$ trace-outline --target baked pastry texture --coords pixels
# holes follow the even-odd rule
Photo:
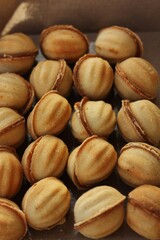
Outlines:
[[[101,100],[97,101],[92,101],[85,97],[79,102],[74,103],[74,111],[71,118],[70,124],[72,132],[72,133],[76,139],[77,139],[81,142],[84,140],[88,137],[93,135],[97,135],[100,137],[107,138],[114,130],[116,123],[116,115],[113,109],[112,110],[112,105]]]
[[[31,108],[34,101],[35,94],[33,88],[29,82],[19,75],[14,73],[3,73],[1,74],[0,75],[0,99],[1,99],[0,103],[0,107],[9,107],[17,111],[21,114],[23,115],[27,113],[30,109]]]
[[[21,161],[25,176],[30,183],[33,183],[37,181],[46,177],[52,176],[55,177],[60,177],[64,171],[65,169],[69,153],[68,150],[67,146],[61,139],[51,135],[47,135],[40,137],[34,141],[30,144],[28,146],[25,150]]]
[[[153,146],[146,143],[140,142],[130,142],[123,147],[120,152],[120,155],[117,162],[117,167],[118,173],[123,181],[129,185],[133,187],[134,187],[145,184],[150,184],[155,185],[160,187],[160,151],[158,148],[154,147]]]
[[[126,220],[128,224],[135,232],[139,234],[145,238],[153,240],[157,240],[160,239],[160,188],[152,185],[143,185],[136,188],[129,193],[128,198],[127,207]]]
[[[55,60],[60,59],[65,59],[67,62],[72,63],[76,62],[81,56],[88,52],[89,44],[88,39],[85,34],[84,34],[78,29],[70,25],[55,25],[45,29],[41,32],[40,39],[40,45],[42,52],[47,59],[51,59]]]
[[[22,167],[15,150],[12,148],[8,146],[4,145],[0,145],[0,197],[9,198],[9,199],[15,196],[19,191],[22,184],[23,176],[23,172]]]
[[[122,106],[118,113],[117,117],[117,121],[119,129],[120,132],[123,138],[128,142],[145,142],[151,145],[159,146],[160,142],[160,110],[157,105],[152,102],[148,100],[139,100],[132,102],[128,100],[122,100]]]
[[[98,239],[107,236],[112,233],[116,231],[122,224],[124,220],[125,212],[124,204],[125,196],[120,193],[119,191],[112,187],[108,186],[99,186],[89,190],[81,195],[77,200],[74,207],[74,217],[75,221],[74,228],[83,235],[89,238],[94,239]]]
[[[22,210],[18,207],[18,205],[12,201],[7,199],[8,198],[0,198],[0,220],[1,224],[0,229],[0,236],[1,240],[22,240],[26,234],[28,230],[27,222],[26,219],[25,215]]]
[[[85,140],[82,144],[74,149],[71,153],[68,159],[67,166],[67,171],[71,179],[76,186],[80,189],[84,189],[90,187],[90,186],[103,180],[109,176],[113,170],[115,166],[117,159],[117,154],[114,148],[110,143],[99,137],[95,135],[93,135]]]
[[[114,84],[120,96],[124,99],[128,99],[133,101],[142,99],[146,99],[151,100],[157,97],[158,92],[159,76],[157,71],[153,65],[151,63],[144,59],[139,57],[131,57],[119,63],[117,63],[115,69]]]
[[[38,52],[38,48],[37,47],[31,38],[27,35],[23,33],[13,33],[2,36],[1,35],[0,42],[0,73],[11,72],[22,74],[26,73],[30,70],[34,63],[35,59],[36,56]]]
[[[11,146],[17,148],[24,142],[26,135],[26,129],[25,122],[25,118],[14,110],[10,108],[6,107],[0,107],[0,145],[6,145]]]
[[[26,216],[27,222],[32,228],[39,230],[51,229],[57,225],[63,224],[65,221],[65,216],[69,209],[70,205],[70,193],[66,186],[59,180],[53,177],[49,177],[41,180],[31,186],[26,192],[23,198],[22,203],[22,208]]]
[[[39,99],[47,92],[51,90],[57,90],[62,96],[66,97],[69,95],[72,85],[72,72],[70,68],[64,59],[59,59],[61,60],[48,60],[40,61],[33,69],[31,73],[30,78],[29,80],[35,91],[36,95]]]
[[[34,140],[41,136],[48,134],[55,135],[57,135],[63,131],[67,124],[70,118],[72,110],[70,105],[68,101],[56,91],[52,90],[50,90],[50,91],[43,95],[43,96],[36,104],[33,109],[30,113],[27,119],[27,128],[28,132]]]
[[[96,39],[95,44],[95,50],[98,55],[106,59],[111,63],[116,63],[124,60],[130,57],[138,57],[142,56],[143,50],[143,45],[142,41],[138,35],[134,32],[128,28],[123,27],[119,26],[112,26],[101,29]]]
[[[106,98],[109,94],[112,88],[114,75],[113,70],[108,62],[100,57],[96,55],[92,54],[87,54],[83,56],[76,62],[76,63],[73,70],[73,79],[74,85],[78,93],[83,97],[85,96],[92,100],[101,100]]]

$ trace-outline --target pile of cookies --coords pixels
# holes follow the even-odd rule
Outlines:
[[[41,230],[50,229],[65,222],[66,215],[70,207],[71,195],[67,183],[59,179],[65,171],[77,189],[85,192],[76,200],[74,208],[74,229],[89,238],[94,239],[105,237],[119,229],[125,220],[130,228],[142,236],[149,239],[160,239],[160,109],[153,101],[158,96],[159,74],[153,65],[142,57],[144,49],[142,41],[137,34],[127,28],[116,26],[104,28],[97,34],[94,45],[95,54],[89,52],[89,41],[86,35],[71,25],[56,25],[43,30],[40,35],[39,44],[44,60],[34,63],[39,50],[32,38],[22,33],[14,33],[0,37],[0,194],[0,235],[2,240],[16,240],[23,239],[28,230],[28,226],[34,229]],[[117,172],[123,182],[132,188],[127,197],[115,188],[100,183],[111,175],[113,171]],[[119,132],[126,143],[119,152],[109,141],[109,137],[115,130]],[[78,146],[71,150],[60,136],[65,130],[68,125],[71,137],[78,142]],[[18,194],[23,184],[24,179],[31,185],[24,194],[20,207],[11,199]],[[119,95],[122,100],[120,108],[115,111],[108,99],[113,92]],[[24,150],[21,159],[18,153],[29,136],[30,141]],[[71,103],[70,96],[73,91],[78,100]]]

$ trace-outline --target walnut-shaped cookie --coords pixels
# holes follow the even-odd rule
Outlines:
[[[27,119],[27,128],[29,133],[34,140],[41,136],[48,134],[55,135],[57,135],[63,131],[67,124],[70,118],[72,110],[70,105],[68,101],[56,91],[52,90],[50,90],[50,91],[43,95],[43,97],[38,101],[29,115]]]
[[[0,75],[0,99],[1,99],[0,103],[0,107],[9,107],[13,109],[18,111],[20,114],[24,115],[32,106],[34,100],[34,96],[35,96],[33,88],[29,82],[19,75],[14,73],[3,73],[1,74]]]
[[[23,172],[22,167],[15,150],[12,148],[8,146],[4,145],[0,145],[0,197],[9,198],[9,199],[15,196],[19,191],[22,184],[23,176]]]
[[[160,239],[160,188],[156,186],[150,185],[141,185],[133,190],[128,194],[128,198],[126,216],[126,220],[131,229],[143,237],[147,239],[154,240],[156,240]]]
[[[22,164],[25,176],[30,183],[33,183],[37,181],[46,177],[52,176],[55,177],[60,177],[64,171],[67,161],[69,153],[68,150],[67,146],[61,139],[51,135],[46,135],[41,137],[40,137],[34,141],[26,148],[22,157]]]
[[[91,101],[85,97],[81,100],[82,101],[74,103],[74,108],[75,110],[72,115],[70,123],[71,129],[74,136],[77,139],[81,142],[84,140],[88,137],[93,135],[97,135],[101,137],[106,138],[112,133],[115,127],[116,121],[116,115],[113,109],[112,108],[111,104],[105,102],[101,100],[97,101]]]
[[[17,148],[18,147],[24,142],[26,136],[26,132],[25,119],[22,115],[19,114],[14,110],[10,108],[6,107],[0,107],[0,145],[6,145]]]
[[[0,223],[1,221],[0,230],[0,239],[3,240],[22,240],[26,234],[28,230],[27,222],[26,219],[25,215],[21,209],[19,208],[17,204],[12,201],[5,198],[0,198]]]
[[[125,214],[125,210],[124,206],[125,196],[121,194],[118,190],[112,187],[103,185],[105,186],[101,186],[95,187],[82,194],[77,200],[74,207],[74,217],[75,221],[74,228],[83,235],[91,239],[98,239],[109,235],[117,230],[122,224],[124,220]]]
[[[151,63],[144,59],[139,57],[131,57],[121,62],[116,64],[115,71],[114,84],[120,96],[124,99],[128,99],[133,101],[142,99],[146,99],[151,100],[157,97],[158,92],[159,76],[157,71],[153,65]]]
[[[160,186],[160,151],[158,148],[154,147],[153,146],[146,143],[138,142],[131,142],[127,144],[120,150],[120,155],[117,162],[117,169],[120,176],[123,181],[129,185],[133,187],[134,187],[145,184],[150,184],[158,186]]]
[[[41,32],[40,39],[40,45],[42,52],[47,59],[51,59],[55,60],[60,59],[64,59],[68,62],[73,63],[77,61],[81,56],[88,52],[89,46],[89,44],[87,36],[81,32],[81,31],[74,27],[70,25],[55,25],[45,29]]]
[[[68,159],[67,166],[67,172],[71,179],[78,189],[83,189],[88,188],[96,183],[97,183],[107,178],[112,172],[115,166],[117,159],[117,154],[114,148],[110,143],[99,137],[95,135],[94,135],[84,140],[82,144],[74,149],[71,153]]]
[[[30,76],[30,82],[34,89],[37,97],[40,99],[45,93],[51,90],[57,90],[62,96],[66,97],[69,95],[72,85],[72,72],[70,68],[64,59],[59,59],[61,60],[48,60],[40,61],[33,69]]]
[[[12,72],[20,74],[23,74],[29,71],[33,65],[35,60],[35,58],[38,52],[38,48],[37,47],[31,38],[27,35],[23,33],[12,33],[0,37],[0,73],[8,72]]]
[[[148,100],[138,100],[134,102],[130,102],[129,100],[122,100],[122,106],[118,113],[117,117],[117,121],[120,132],[123,138],[128,142],[145,142],[152,145],[159,146],[160,142],[160,110],[157,105]]]
[[[111,63],[116,63],[126,59],[130,57],[139,57],[142,55],[143,51],[143,45],[142,41],[138,35],[136,33],[129,29],[124,27],[118,26],[111,26],[109,27],[103,28],[99,33],[96,39],[95,44],[95,50],[97,54],[105,59],[106,59]]]
[[[35,229],[40,230],[45,230],[50,229],[65,222],[65,216],[69,209],[70,205],[70,193],[66,186],[59,180],[53,177],[49,177],[41,180],[33,184],[26,192],[22,200],[22,208],[26,216],[27,221],[29,225],[30,226]]]
[[[106,98],[109,94],[113,84],[113,80],[114,76],[113,70],[109,63],[105,60],[98,56],[93,54],[87,54],[83,56],[76,62],[76,63],[73,70],[73,79],[74,85],[77,91],[82,97],[86,96],[92,100],[101,100]]]

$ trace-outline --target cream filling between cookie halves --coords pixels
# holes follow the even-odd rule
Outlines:
[[[131,123],[134,128],[138,134],[142,139],[143,141],[148,143],[152,145],[154,145],[154,143],[149,137],[144,130],[140,125],[136,118],[135,117],[132,113],[131,109],[129,105],[130,101],[128,100],[122,100],[122,106],[124,111]]]

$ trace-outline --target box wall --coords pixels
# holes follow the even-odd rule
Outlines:
[[[88,0],[84,1],[80,0],[38,0],[19,1],[17,0],[0,0],[0,29],[2,33],[22,31],[26,33],[32,34],[36,34],[40,33],[42,29],[55,24],[71,24],[85,32],[95,32],[104,27],[112,25],[119,25],[123,26],[128,27],[135,31],[160,31],[159,19],[160,5],[160,0]]]

